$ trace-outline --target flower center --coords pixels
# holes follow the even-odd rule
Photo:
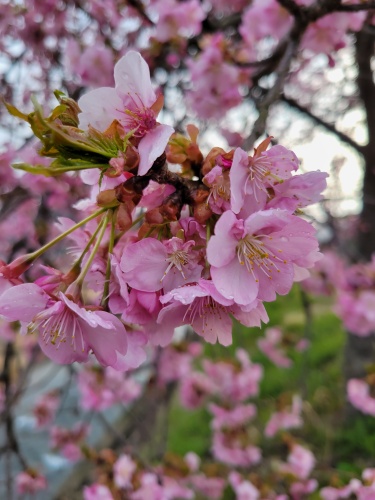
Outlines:
[[[260,235],[254,236],[248,235],[239,241],[236,249],[239,262],[241,265],[245,265],[247,269],[253,276],[256,282],[260,282],[256,275],[259,268],[271,281],[272,278],[272,273],[276,270],[279,274],[280,270],[277,263],[287,263],[287,261],[274,254],[269,248],[266,248],[265,243],[260,239]],[[271,239],[273,238],[269,236],[263,236]]]
[[[161,282],[172,268],[173,267],[177,268],[184,278],[185,279],[186,279],[183,268],[189,261],[189,257],[187,252],[182,250],[178,250],[169,255],[169,257],[165,260],[170,263],[169,264],[161,280]]]
[[[43,339],[46,344],[50,343],[55,346],[58,350],[61,344],[66,342],[68,337],[70,337],[72,350],[76,351],[76,335],[78,335],[83,353],[85,348],[82,329],[74,314],[71,310],[60,302],[54,305],[51,309],[48,309],[36,315],[33,321],[28,326],[28,333],[33,333],[38,329]]]
[[[217,321],[221,321],[223,319],[223,315],[227,315],[226,308],[222,305],[217,302],[210,296],[204,297],[198,297],[191,303],[186,311],[183,320],[184,322],[187,317],[187,323],[192,324],[197,316],[202,320],[202,331],[203,333],[208,325],[207,316],[210,315],[215,316]]]
[[[148,108],[138,108],[134,111],[132,111],[127,109],[125,110],[127,126],[132,130],[135,130],[134,136],[141,138],[151,130],[155,128],[156,124],[157,124],[155,114],[152,109]]]
[[[231,194],[230,191],[230,187],[229,176],[220,175],[216,178],[215,182],[212,187],[212,194],[215,201],[216,201],[218,197],[222,198],[226,201],[230,201]]]
[[[271,166],[271,162],[265,157],[260,157],[262,158],[250,159],[249,162],[248,175],[245,184],[245,191],[248,182],[251,182],[255,186],[254,194],[256,201],[258,201],[257,194],[257,190],[263,191],[268,194],[267,190],[266,181],[282,182],[284,180],[272,173]]]

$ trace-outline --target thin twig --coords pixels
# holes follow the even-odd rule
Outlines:
[[[347,144],[353,148],[360,153],[363,153],[363,149],[364,147],[360,145],[350,137],[337,129],[333,124],[326,122],[322,119],[314,114],[307,108],[298,103],[296,100],[285,96],[285,94],[281,96],[281,100],[296,110],[305,115],[311,119],[317,124],[323,127],[328,131],[332,133],[338,137],[341,141]]]

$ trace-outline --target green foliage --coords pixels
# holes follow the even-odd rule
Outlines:
[[[248,351],[253,362],[262,362],[265,372],[261,387],[260,397],[256,399],[258,410],[256,425],[261,435],[268,418],[275,409],[277,400],[281,397],[291,398],[293,394],[300,393],[304,401],[303,417],[304,427],[291,432],[296,438],[308,443],[317,458],[317,465],[312,476],[320,479],[321,484],[328,484],[334,469],[340,483],[345,484],[353,477],[357,477],[363,468],[371,465],[375,451],[375,419],[359,414],[350,425],[344,425],[343,412],[346,403],[343,376],[343,350],[345,343],[345,334],[340,321],[333,312],[330,298],[309,298],[309,307],[312,319],[311,324],[306,324],[306,315],[309,311],[304,310],[299,287],[295,286],[287,297],[279,297],[276,302],[266,305],[271,322],[260,330],[254,328],[249,329],[235,322],[233,333],[233,345],[228,347],[206,344],[204,348],[204,356],[216,361],[234,357],[236,349],[240,347]],[[176,397],[172,406],[168,447],[174,452],[184,454],[191,449],[203,457],[210,457],[210,432],[209,427],[210,417],[205,410],[189,411],[181,408]],[[300,353],[296,352],[291,356],[294,363],[290,369],[281,369],[272,364],[260,351],[257,346],[257,341],[268,326],[280,326],[289,337],[296,340],[304,338],[310,342],[311,346],[307,351]],[[262,438],[260,445],[263,450],[265,458],[277,456],[281,459],[286,457],[284,447],[279,435],[272,439]],[[310,500],[321,498],[317,494],[312,494]]]
[[[35,110],[27,115],[23,113],[10,103],[3,102],[10,114],[29,123],[34,134],[41,142],[41,146],[38,152],[41,156],[56,158],[49,166],[41,165],[33,165],[22,163],[14,165],[15,168],[35,174],[49,176],[56,176],[66,172],[94,168],[98,168],[105,172],[109,167],[109,160],[125,154],[130,140],[133,135],[133,130],[126,134],[115,119],[110,125],[106,131],[102,132],[90,126],[86,132],[78,128],[79,123],[78,116],[80,110],[77,103],[60,92],[55,90],[55,95],[60,104],[51,111],[50,116],[45,116],[43,110],[37,101],[33,100]]]
[[[169,451],[184,456],[188,451],[193,451],[202,457],[207,457],[210,445],[210,431],[209,427],[210,417],[205,409],[200,409],[192,411],[182,408],[179,403],[176,396],[172,405],[170,416],[170,422],[167,447]]]

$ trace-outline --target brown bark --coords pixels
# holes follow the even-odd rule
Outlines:
[[[371,66],[371,59],[374,54],[374,44],[375,38],[373,34],[364,30],[357,34],[356,47],[356,57],[358,68],[357,82],[359,94],[365,110],[368,130],[368,144],[362,148],[364,163],[363,204],[361,213],[357,243],[357,261],[369,261],[375,250],[375,88]],[[349,333],[345,350],[345,362],[344,371],[346,380],[363,377],[366,373],[366,367],[375,362],[375,340],[374,335],[367,337],[359,337]],[[357,413],[348,404],[345,416],[350,419]]]
[[[374,55],[374,44],[375,38],[373,34],[369,32],[363,31],[357,34],[356,51],[356,56],[358,67],[358,73],[357,82],[359,93],[365,109],[367,122],[368,134],[368,143],[363,149],[363,154],[365,165],[363,192],[363,206],[360,218],[360,231],[358,239],[358,256],[360,260],[370,260],[372,254],[375,250],[375,87],[373,79],[373,72],[371,68],[371,59]]]

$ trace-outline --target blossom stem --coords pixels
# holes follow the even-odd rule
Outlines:
[[[96,237],[101,227],[101,223],[99,223],[97,227],[91,236],[83,251],[70,270],[67,274],[68,275],[74,276],[78,276],[81,267],[82,261]]]
[[[96,255],[108,224],[109,220],[109,210],[107,212],[100,222],[99,224],[100,228],[100,231],[92,251],[86,263],[82,269],[79,275],[75,281],[75,284],[81,287],[88,271],[89,271],[95,256]]]
[[[79,222],[66,231],[62,233],[58,236],[37,250],[29,254],[27,260],[31,263],[37,258],[56,244],[62,240],[77,229],[86,224],[86,223],[102,214],[106,209],[102,208]]]
[[[109,296],[109,285],[111,274],[111,263],[110,256],[113,252],[114,245],[115,239],[115,222],[116,222],[114,214],[114,210],[112,209],[110,214],[111,220],[111,227],[109,243],[108,247],[108,251],[106,271],[104,286],[102,299],[101,303],[104,308],[106,308],[108,302]]]

